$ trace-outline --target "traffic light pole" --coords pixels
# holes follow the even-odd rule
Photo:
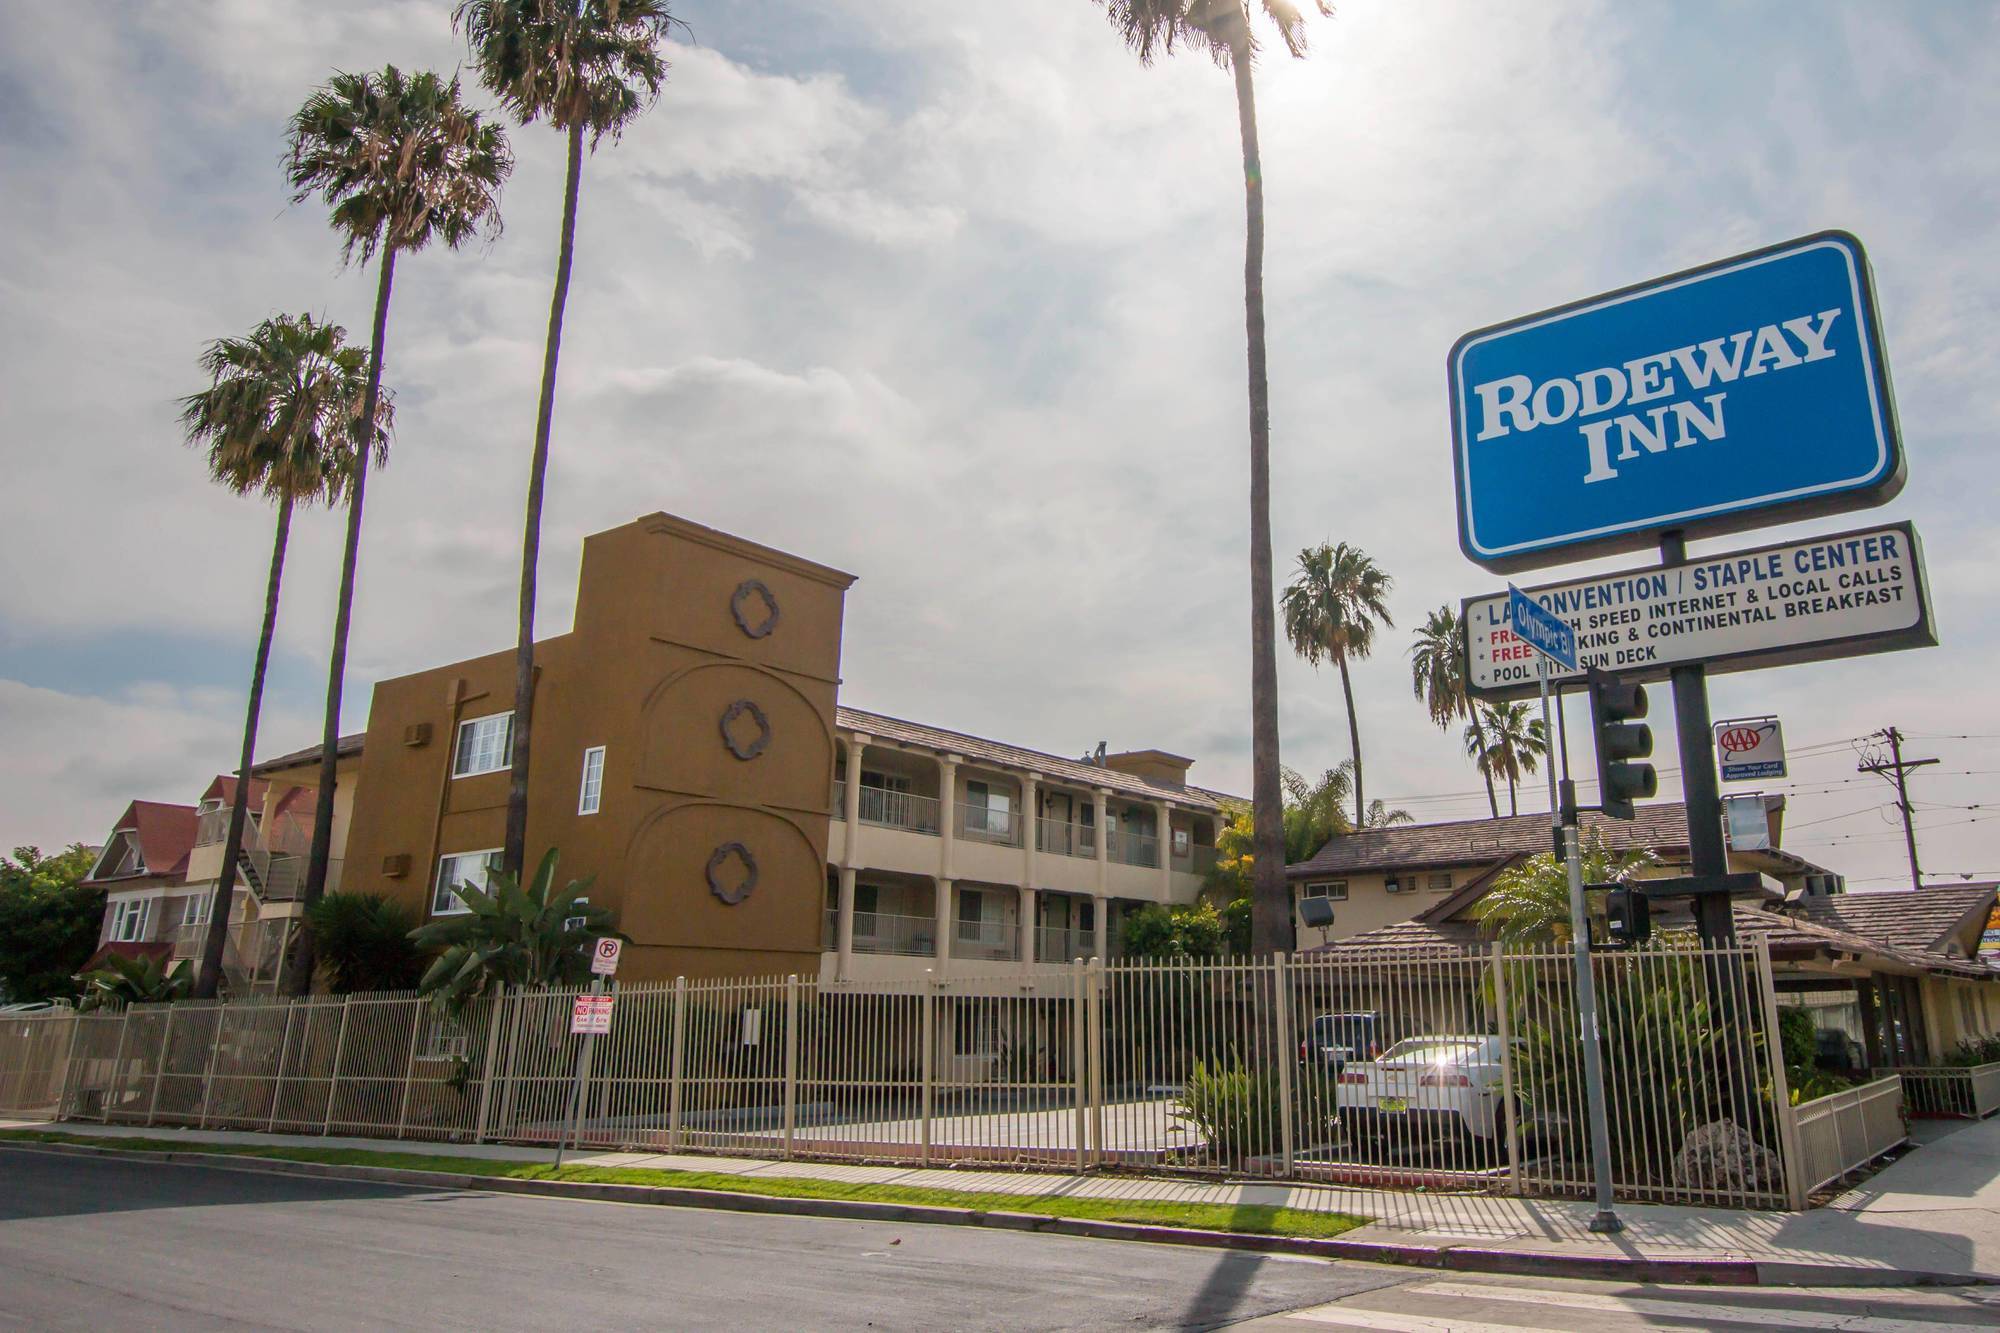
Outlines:
[[[1589,921],[1582,881],[1578,833],[1578,817],[1573,786],[1565,780],[1559,787],[1554,764],[1547,764],[1553,844],[1566,872],[1587,1101],[1596,1209],[1588,1230],[1598,1233],[1613,1233],[1623,1230],[1612,1202],[1608,1113],[1603,1077],[1597,1003],[1590,951]],[[1550,693],[1547,656],[1536,653],[1545,737],[1550,734]]]
[[[1722,876],[1728,872],[1728,858],[1723,836],[1718,775],[1713,750],[1713,728],[1706,686],[1705,666],[1698,664],[1674,667],[1670,672],[1692,876]],[[1737,939],[1730,897],[1725,894],[1708,894],[1692,900],[1696,926],[1703,948],[1736,947]],[[1685,539],[1678,533],[1668,533],[1660,542],[1663,564],[1681,563],[1686,559]]]

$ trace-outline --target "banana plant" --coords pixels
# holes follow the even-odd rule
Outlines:
[[[189,960],[182,960],[170,970],[163,968],[159,958],[150,955],[134,958],[112,953],[103,960],[104,965],[76,978],[84,989],[77,1008],[84,1011],[105,1007],[118,1008],[131,1004],[168,1002],[186,997],[192,988],[193,976]]]

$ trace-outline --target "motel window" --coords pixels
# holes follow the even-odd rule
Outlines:
[[[1448,872],[1428,874],[1427,879],[1427,888],[1433,892],[1448,892],[1452,887],[1452,875]]]
[[[1187,859],[1191,853],[1191,840],[1190,829],[1172,829],[1172,854],[1176,859]]]
[[[605,746],[590,747],[584,751],[578,814],[585,815],[598,813],[600,809]]]
[[[487,849],[442,856],[439,860],[431,911],[436,915],[464,913],[470,910],[452,890],[456,885],[468,884],[477,889],[485,890],[490,874],[502,864],[502,849]]]
[[[213,892],[183,899],[182,925],[203,925],[210,919],[210,906],[213,900]]]
[[[1346,901],[1348,897],[1348,882],[1344,880],[1315,882],[1307,884],[1302,892],[1304,897],[1324,897],[1336,901]]]
[[[1005,838],[1010,832],[1010,809],[1009,796],[1005,790],[983,781],[973,780],[966,783],[965,830],[969,833],[986,833]]]
[[[958,938],[967,941],[976,941],[980,939],[984,916],[985,895],[981,891],[961,889],[959,893],[959,907]]]
[[[459,725],[452,777],[457,778],[494,772],[510,766],[511,728],[512,712],[508,711],[463,722]]]

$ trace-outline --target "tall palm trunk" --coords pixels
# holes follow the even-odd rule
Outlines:
[[[1498,818],[1497,796],[1488,759],[1488,747],[1475,705],[1470,715],[1471,724],[1477,748],[1477,764],[1485,783],[1491,814],[1494,818]]]
[[[524,530],[509,794],[504,836],[503,869],[518,877],[525,862],[530,743],[535,675],[533,634],[540,527],[560,342],[573,253],[583,144],[583,119],[573,117],[568,132],[564,212],[541,384],[535,445],[529,480]]]
[[[1346,654],[1341,652],[1336,659],[1339,668],[1348,720],[1354,775],[1353,785],[1356,815],[1354,824],[1357,829],[1366,827],[1362,764],[1358,725],[1351,685],[1351,680]]]
[[[194,998],[212,998],[217,994],[223,964],[231,905],[247,820],[248,798],[263,691],[272,642],[293,505],[288,494],[280,500],[268,578],[264,611],[249,694],[233,804],[224,846],[222,863],[201,957],[201,964],[193,992]]]
[[[1263,284],[1264,202],[1248,29],[1239,26],[1231,41],[1231,64],[1234,76],[1246,191],[1246,240],[1244,274],[1250,438],[1250,588],[1252,641],[1253,841],[1252,949],[1259,956],[1292,948],[1294,926],[1285,869],[1276,668],[1274,584],[1269,511],[1269,405]]]
[[[1510,766],[1508,773],[1508,786],[1510,798],[1510,815],[1518,816],[1517,778],[1515,770]]]
[[[373,325],[368,376],[358,427],[363,434],[357,445],[329,670],[318,786],[307,871],[301,900],[307,912],[285,972],[288,993],[307,994],[312,981],[316,943],[309,923],[311,906],[323,896],[329,870],[338,763],[337,751],[345,668],[370,451],[379,396],[396,249],[392,243],[383,247]]]

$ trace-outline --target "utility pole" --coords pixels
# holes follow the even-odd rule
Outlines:
[[[1922,885],[1918,853],[1913,821],[1913,810],[1908,796],[1906,774],[1910,770],[1941,762],[1934,757],[1904,761],[1900,746],[1902,737],[1898,728],[1892,725],[1876,735],[1888,739],[1893,762],[1885,763],[1879,761],[1858,766],[1858,770],[1891,778],[1895,784],[1906,840],[1912,889],[1920,889]]]

